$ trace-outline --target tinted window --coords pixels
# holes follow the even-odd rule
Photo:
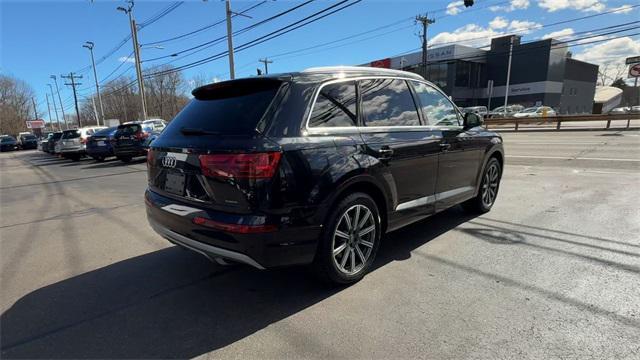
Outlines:
[[[282,82],[266,78],[268,79],[249,79],[226,82],[205,86],[194,91],[195,98],[168,124],[163,134],[168,137],[175,136],[182,136],[179,129],[186,128],[193,128],[223,134],[252,134],[277,93]]]
[[[24,140],[35,140],[36,138],[36,136],[34,135],[24,135],[20,137]]]
[[[61,132],[59,133],[55,133],[52,135],[52,139],[55,140],[57,140],[61,138],[63,133]]]
[[[65,139],[77,138],[80,137],[80,131],[76,130],[66,130],[68,131],[64,131],[63,134],[62,138]]]
[[[356,111],[356,87],[355,82],[350,81],[326,85],[321,88],[314,106],[309,122],[309,127],[328,127],[355,126],[357,122]]]
[[[449,126],[460,126],[460,121],[458,113],[452,103],[441,93],[433,87],[420,82],[412,82],[421,106],[424,118],[428,125]]]
[[[12,137],[6,136],[7,137],[2,137],[1,142],[6,143],[14,142],[16,140]]]
[[[112,128],[102,129],[94,133],[94,136],[107,136],[112,134],[118,129],[115,127]]]
[[[418,114],[413,99],[405,80],[389,79],[360,80],[360,89],[362,96],[362,105],[364,114],[363,118],[366,126],[413,126],[420,125]]]

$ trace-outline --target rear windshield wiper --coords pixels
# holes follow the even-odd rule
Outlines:
[[[192,128],[184,127],[180,129],[180,132],[184,135],[219,135],[220,133],[218,132],[205,130],[200,128]]]

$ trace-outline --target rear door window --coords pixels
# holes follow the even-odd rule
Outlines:
[[[458,112],[450,100],[433,87],[421,82],[412,81],[419,102],[423,113],[423,116],[427,125],[440,126],[457,126],[461,125],[461,120]]]
[[[360,80],[360,86],[364,122],[366,126],[419,126],[420,122],[417,110],[412,96],[406,81],[397,79],[382,79]]]
[[[185,128],[202,130],[223,135],[230,135],[253,134],[263,116],[276,95],[283,81],[266,78],[261,79],[247,79],[213,84],[194,90],[195,98],[170,122],[163,132],[163,136],[181,136],[180,129]]]
[[[357,122],[356,107],[357,109],[356,85],[355,81],[349,81],[325,85],[321,88],[313,108],[309,122],[309,127],[351,127],[356,126]]]

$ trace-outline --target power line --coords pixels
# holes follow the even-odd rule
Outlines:
[[[222,19],[211,24],[204,26],[192,31],[176,36],[167,39],[150,42],[141,45],[143,46],[163,44],[194,35],[198,33],[206,30],[221,24],[225,23],[226,19]],[[241,15],[262,5],[268,2],[266,0],[252,6],[232,15],[232,18]]]
[[[139,24],[139,28],[141,29],[152,24],[176,9],[183,4],[184,4],[184,1],[178,1],[168,6],[166,9],[162,10],[157,14],[153,16],[149,19]]]
[[[234,32],[233,31],[233,36],[236,36],[246,32],[258,26],[271,21],[275,19],[285,15],[302,7],[309,4],[316,0],[308,0],[303,3],[297,5],[263,20]],[[160,56],[155,58],[145,60],[142,62],[148,62],[162,59],[170,57],[174,57],[180,54],[193,50],[201,48],[203,50],[211,46],[224,41],[228,37],[225,35],[217,38],[173,53],[169,55]],[[199,50],[188,55],[191,55],[201,50]],[[344,0],[340,3],[343,3],[349,0]]]
[[[270,33],[257,38],[238,46],[234,48],[234,51],[242,51],[278,37],[302,27],[310,24],[354,5],[362,1],[363,0],[358,0],[333,10],[321,16],[317,17],[316,16],[343,4],[349,0],[345,0],[340,2],[304,18]],[[178,71],[202,65],[209,62],[219,59],[227,55],[227,50],[194,62],[182,65],[173,69],[149,74],[146,77],[150,77]]]

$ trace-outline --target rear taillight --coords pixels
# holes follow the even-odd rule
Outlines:
[[[205,218],[201,217],[194,217],[192,221],[195,224],[212,228],[224,231],[235,233],[247,234],[258,233],[264,233],[277,231],[277,225],[246,225],[226,223],[220,222]]]
[[[147,151],[147,165],[150,166],[152,165],[154,160],[155,160],[155,152],[151,149],[149,148]]]
[[[142,140],[146,139],[149,135],[149,133],[144,132],[140,132],[135,135],[135,136],[137,140]]]
[[[199,158],[203,175],[210,177],[239,178],[258,179],[264,179],[273,177],[277,169],[281,154],[280,152],[268,152],[264,153],[238,154],[222,154],[200,155]]]
[[[81,137],[80,142],[82,144],[86,144],[88,143],[90,138],[88,138],[82,139]]]

